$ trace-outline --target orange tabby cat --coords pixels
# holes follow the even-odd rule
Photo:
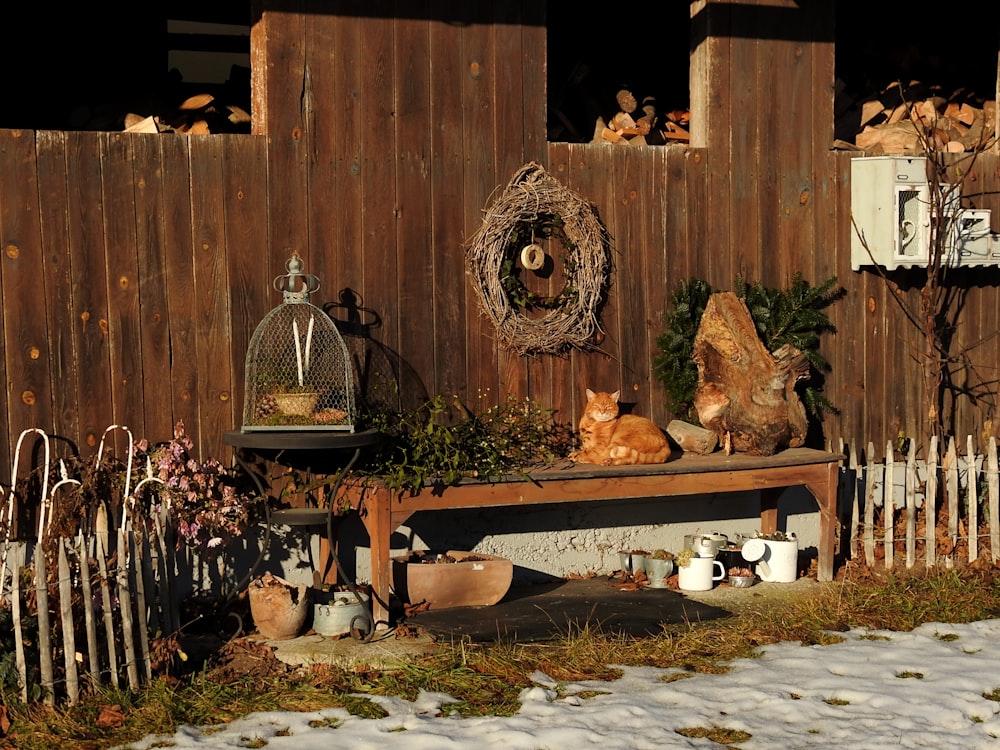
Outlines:
[[[670,456],[670,447],[665,435],[652,421],[644,417],[629,414],[619,415],[619,391],[612,393],[594,391],[586,389],[587,403],[579,424],[579,432],[581,447],[569,457],[575,462],[614,465],[663,463]]]

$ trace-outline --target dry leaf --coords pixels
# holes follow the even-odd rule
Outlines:
[[[111,706],[102,706],[95,723],[98,728],[117,728],[122,726],[125,718],[120,705],[116,704]]]

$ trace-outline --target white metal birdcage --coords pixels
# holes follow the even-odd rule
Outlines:
[[[243,431],[282,430],[331,430],[354,431],[356,417],[353,372],[347,348],[332,319],[323,310],[309,303],[309,296],[320,287],[316,276],[302,273],[302,259],[294,253],[286,263],[287,274],[276,277],[272,285],[283,294],[283,302],[268,313],[254,331],[246,357],[246,393],[244,402]]]

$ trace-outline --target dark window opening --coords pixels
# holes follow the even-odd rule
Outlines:
[[[37,7],[22,3],[6,3],[0,13],[0,23],[10,36],[6,60],[9,70],[2,83],[5,106],[0,112],[0,127],[36,130],[124,131],[128,114],[159,118],[165,123],[178,122],[180,105],[191,96],[212,97],[217,106],[192,115],[212,115],[209,109],[224,109],[226,113],[210,132],[250,132],[249,122],[232,122],[230,104],[250,115],[249,34],[251,8],[249,0],[214,0],[210,3],[183,3],[162,6],[111,0],[96,7],[78,3],[59,7],[48,24]]]
[[[1000,7],[988,10],[981,8],[967,18],[947,16],[936,20],[905,5],[855,0],[838,0],[836,12],[836,58],[835,137],[853,144],[863,129],[862,105],[876,100],[889,109],[934,98],[940,111],[946,103],[963,104],[981,110],[996,98],[998,51],[1000,47]],[[885,124],[890,116],[882,112],[867,123],[873,127]]]
[[[585,9],[579,3],[566,0],[549,0],[547,4],[547,137],[550,142],[590,142],[600,136],[598,120],[606,124],[621,110],[616,95],[623,89],[631,92],[637,104],[633,119],[641,116],[644,99],[653,98],[658,124],[662,127],[668,116],[687,112],[689,105],[690,15],[688,4],[676,2],[665,3],[658,8],[656,21],[627,11]],[[664,142],[654,133],[646,142]]]

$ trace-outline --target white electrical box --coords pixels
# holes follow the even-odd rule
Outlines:
[[[863,266],[879,265],[890,271],[899,267],[927,266],[930,257],[931,217],[935,201],[931,200],[926,157],[880,156],[853,158],[851,177],[851,211],[853,223],[851,237],[852,269],[858,270]],[[1000,243],[990,229],[990,210],[960,209],[960,190],[950,185],[940,185],[948,195],[941,208],[946,213],[950,230],[944,246],[946,266],[1000,265]]]

